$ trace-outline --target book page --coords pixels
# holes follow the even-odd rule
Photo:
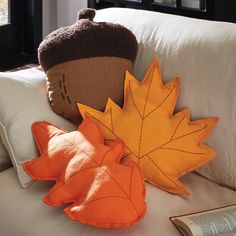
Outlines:
[[[195,214],[180,217],[176,217],[174,220],[175,223],[180,226],[185,228],[186,231],[188,231],[189,235],[198,236],[236,236],[236,206],[229,206],[231,207],[227,207],[206,212]],[[188,226],[187,228],[184,226]]]

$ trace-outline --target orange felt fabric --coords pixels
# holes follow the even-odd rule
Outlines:
[[[64,210],[67,215],[74,220],[99,227],[122,227],[131,225],[135,223],[143,217],[146,211],[145,194],[145,188],[143,178],[138,166],[133,162],[129,160],[119,165],[125,146],[121,140],[116,141],[107,146],[103,144],[104,139],[98,125],[91,119],[85,119],[77,130],[69,133],[54,126],[47,122],[38,122],[32,125],[32,131],[41,156],[23,164],[24,170],[35,180],[54,180],[57,182],[45,197],[44,202],[49,205],[56,206],[68,203],[74,203]]]
[[[78,104],[78,106],[83,118],[92,117],[100,126],[107,141],[113,141],[119,139],[124,140],[126,147],[124,156],[136,162],[143,171],[147,181],[156,186],[169,192],[183,195],[188,193],[184,186],[179,179],[183,175],[199,167],[213,158],[216,154],[212,149],[202,143],[215,125],[217,118],[211,118],[193,121],[190,122],[190,117],[188,108],[173,115],[173,113],[179,92],[179,77],[164,85],[161,78],[160,66],[154,58],[142,82],[138,82],[130,73],[126,73],[124,89],[124,103],[123,110],[109,98],[104,112],[100,112],[82,104]]]

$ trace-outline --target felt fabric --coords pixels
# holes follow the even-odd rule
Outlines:
[[[133,62],[135,58],[137,50],[137,42],[135,37],[132,32],[120,24],[116,24],[105,22],[101,22],[97,23],[92,20],[95,15],[95,9],[83,9],[78,14],[78,20],[73,25],[60,28],[48,35],[39,46],[38,53],[40,63],[45,72],[54,66],[65,62],[83,58],[100,57],[104,57],[102,56],[124,58]]]
[[[108,101],[106,108],[104,112],[100,112],[82,104],[78,104],[81,113],[84,118],[91,117],[99,124],[104,133],[105,139],[109,141],[119,138],[124,140],[126,145],[125,157],[133,160],[141,167],[148,182],[162,189],[172,193],[183,195],[189,193],[179,179],[180,177],[204,164],[216,156],[215,151],[202,143],[215,125],[217,118],[213,118],[191,121],[188,108],[173,115],[173,113],[179,92],[179,78],[172,80],[164,86],[162,82],[160,68],[156,59],[153,60],[142,82],[139,83],[132,75],[127,72],[125,82],[124,93],[125,99],[123,109],[118,106],[111,100]]]
[[[122,227],[132,225],[141,219],[144,215],[146,211],[145,196],[145,190],[143,177],[137,165],[132,160],[119,165],[125,146],[121,140],[111,143],[108,147],[103,144],[103,136],[97,124],[91,119],[87,119],[80,125],[78,130],[70,133],[60,129],[47,122],[38,122],[32,125],[32,131],[41,156],[23,164],[24,170],[35,180],[53,180],[57,182],[44,198],[45,203],[52,206],[58,206],[67,203],[74,203],[65,209],[65,213],[74,220],[99,227]]]
[[[123,103],[122,94],[125,70],[132,72],[132,67],[137,51],[137,42],[135,37],[131,31],[121,25],[104,22],[94,22],[95,11],[92,9],[84,9],[79,12],[77,21],[73,25],[61,28],[53,32],[44,39],[40,45],[38,51],[38,55],[41,66],[47,75],[48,97],[53,110],[58,114],[72,121],[76,124],[80,123],[82,119],[76,107],[76,102],[81,102],[101,111],[105,106],[106,101],[109,96],[120,105]]]
[[[46,73],[49,81],[48,86],[48,95],[51,106],[56,113],[70,119],[75,123],[81,122],[82,118],[78,110],[76,103],[79,101],[99,110],[103,110],[105,106],[108,97],[112,97],[115,102],[121,105],[123,102],[123,94],[122,89],[124,84],[125,70],[132,71],[132,61],[123,58],[113,57],[95,57],[93,58],[80,59],[59,64],[50,69]]]

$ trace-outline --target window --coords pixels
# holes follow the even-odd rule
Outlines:
[[[38,45],[42,39],[42,0],[0,0],[0,70],[7,69],[33,62],[33,63],[37,62],[37,57],[36,53]]]
[[[8,15],[8,0],[0,0],[0,25],[4,25],[8,23],[9,22]]]

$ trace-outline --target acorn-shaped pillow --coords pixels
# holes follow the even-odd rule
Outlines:
[[[82,103],[99,110],[103,110],[108,97],[121,106],[123,103],[123,88],[125,73],[126,70],[132,72],[132,67],[137,51],[137,42],[134,34],[122,25],[104,22],[94,22],[95,11],[92,9],[83,9],[78,14],[78,19],[73,25],[61,28],[48,35],[42,42],[39,47],[38,52],[40,64],[47,75],[47,84],[49,101],[54,111],[58,114],[73,121],[76,125],[82,120],[81,116],[77,108],[76,103]]]

